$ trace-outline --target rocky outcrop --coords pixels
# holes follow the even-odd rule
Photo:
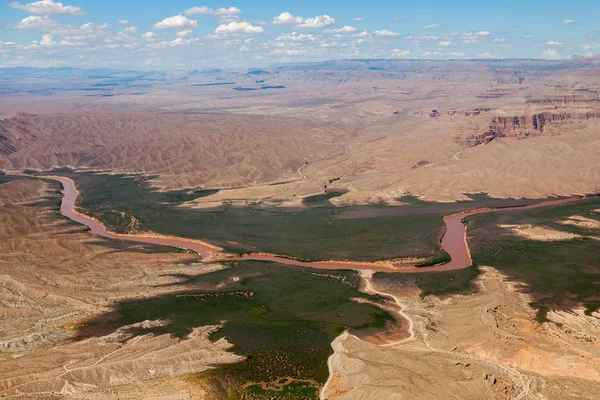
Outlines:
[[[556,87],[551,92],[542,94],[530,99],[524,103],[511,105],[499,110],[480,109],[483,111],[494,111],[494,115],[489,122],[489,125],[479,124],[475,132],[464,133],[455,137],[455,142],[468,147],[484,144],[500,137],[524,138],[545,135],[558,135],[571,132],[587,125],[590,120],[600,119],[600,102],[598,92],[592,89],[584,88],[575,88]],[[473,113],[465,113],[465,116],[477,116],[481,114],[477,109]]]
[[[594,112],[590,111],[581,113],[575,112],[557,113],[545,112],[531,115],[507,117],[499,116],[494,117],[491,122],[489,134],[493,134],[497,137],[501,137],[505,136],[512,137],[523,137],[534,136],[544,134],[548,126],[564,124],[570,121],[578,121],[600,118],[600,110]]]

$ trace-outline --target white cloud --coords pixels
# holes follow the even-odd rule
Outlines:
[[[155,33],[150,31],[145,33],[142,36],[143,39],[150,40],[148,41],[158,40],[158,35]]]
[[[306,18],[303,22],[296,25],[297,28],[304,28],[308,29],[313,28],[320,28],[327,27],[333,25],[337,21],[333,18],[328,15],[320,15],[322,16],[317,16],[313,18]]]
[[[587,44],[589,45],[584,45],[582,46],[583,50],[587,51],[592,49],[593,47],[594,49],[594,46]]]
[[[388,37],[395,37],[399,36],[399,33],[387,30],[383,29],[385,30],[377,30],[373,32],[373,36]]]
[[[561,23],[564,24],[575,24],[575,21],[571,19],[564,19],[566,20],[562,20]]]
[[[315,42],[319,40],[320,39],[316,36],[311,34],[299,34],[296,32],[294,32],[290,34],[283,34],[274,39],[277,41],[280,42]]]
[[[485,52],[480,54],[477,56],[480,58],[495,58],[495,56],[488,52]]]
[[[352,20],[359,22],[364,21],[364,18],[360,17],[357,17]]]
[[[187,30],[180,31],[176,33],[177,37],[189,37],[193,35],[193,31],[189,29]]]
[[[551,41],[547,42],[547,45],[550,46],[560,46],[564,45],[564,42],[560,41]]]
[[[237,15],[242,13],[242,10],[236,7],[229,7],[227,8],[220,8],[215,11],[215,14],[220,15]]]
[[[305,49],[292,49],[280,48],[276,48],[270,53],[273,54],[279,54],[295,56],[304,55],[308,54],[308,51]]]
[[[293,16],[291,13],[287,12],[283,12],[278,16],[274,18],[272,22],[274,25],[293,24],[299,24],[303,22],[305,18],[301,17]]]
[[[392,52],[392,56],[397,57],[407,57],[411,55],[411,52],[408,50],[398,49],[394,49]]]
[[[335,29],[326,30],[324,31],[325,33],[334,34],[353,33],[357,31],[357,29],[351,26],[346,25],[341,28]]]
[[[80,29],[85,31],[102,30],[107,28],[108,26],[106,23],[99,25],[91,23],[87,23],[80,26]]]
[[[47,30],[56,27],[57,23],[48,17],[46,16],[42,17],[38,16],[30,16],[23,19],[18,23],[13,25],[8,26],[14,29],[26,29]]]
[[[217,27],[215,31],[216,34],[253,34],[265,32],[263,28],[259,26],[253,26],[250,22],[246,21],[238,22],[234,21],[227,24],[223,24]]]
[[[479,39],[485,38],[491,36],[491,33],[488,31],[479,31],[475,32],[466,32],[460,34],[456,33],[451,36],[456,36],[460,35],[461,41],[464,43],[468,44],[473,43],[478,43]]]
[[[124,19],[121,19],[117,20],[117,23],[120,24],[128,24],[129,22],[128,20]]]
[[[53,41],[53,39],[52,35],[48,34],[44,34],[40,43],[41,46],[44,47],[51,47],[57,44]]]
[[[440,47],[447,47],[452,46],[453,42],[450,40],[443,40],[438,43],[439,48]]]
[[[198,25],[197,21],[189,19],[182,15],[178,15],[166,18],[160,22],[156,23],[153,27],[156,29],[177,29],[196,28]]]
[[[195,39],[188,39],[181,37],[177,37],[177,38],[173,40],[170,42],[169,43],[172,47],[185,45],[188,44],[192,43]]]
[[[431,25],[427,25],[420,27],[423,29],[429,30],[433,29],[437,29],[441,27],[441,25],[439,24],[429,24]]]
[[[440,36],[434,35],[426,35],[424,36],[420,36],[416,38],[417,40],[422,41],[436,41],[440,39]]]
[[[466,54],[463,52],[450,52],[445,54],[445,55],[452,57],[464,57]]]
[[[541,57],[550,58],[558,58],[559,56],[556,50],[554,49],[549,48],[541,54],[543,56]]]
[[[184,13],[187,16],[196,15],[194,14],[206,15],[210,15],[214,14],[214,10],[213,9],[206,6],[196,6],[185,10]]]
[[[283,12],[272,20],[272,24],[277,25],[293,24],[298,28],[310,29],[311,28],[322,28],[330,26],[336,23],[335,19],[327,15],[323,15],[312,18],[306,18],[299,16],[295,16],[288,12]]]
[[[71,6],[66,6],[59,2],[54,2],[51,0],[42,0],[22,5],[17,2],[12,2],[8,4],[12,8],[23,10],[34,14],[49,15],[63,15],[65,14],[77,16],[85,15],[86,13],[79,8],[81,7]]]
[[[132,27],[127,27],[121,31],[125,34],[127,34],[131,35],[136,33],[137,31],[137,27],[131,26]]]
[[[206,6],[196,6],[185,10],[184,15],[189,16],[196,14],[205,15],[237,15],[242,13],[242,10],[236,7],[231,7],[225,8],[223,7],[215,10]]]

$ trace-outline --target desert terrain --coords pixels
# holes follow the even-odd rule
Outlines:
[[[123,77],[117,70],[73,81],[45,76],[53,98],[38,86],[25,93],[6,93],[0,102],[0,114],[7,116],[0,129],[3,156],[0,167],[7,171],[66,167],[152,175],[153,184],[162,189],[199,188],[231,188],[190,205],[197,208],[224,202],[264,201],[295,202],[300,197],[322,192],[325,186],[349,191],[336,200],[339,204],[389,202],[408,193],[428,200],[449,201],[466,198],[463,193],[487,193],[495,197],[537,198],[597,192],[600,179],[598,125],[600,102],[598,97],[597,58],[574,58],[569,61],[418,61],[354,60],[314,64],[284,65],[262,70],[161,75],[160,83],[148,84],[149,74]]]
[[[571,313],[553,312],[548,316],[554,323],[541,325],[532,321],[532,310],[528,304],[529,300],[515,289],[506,277],[493,268],[485,267],[477,283],[478,291],[476,295],[459,296],[443,299],[432,297],[419,299],[416,286],[399,286],[383,278],[376,283],[379,290],[396,295],[406,306],[405,312],[414,320],[414,340],[394,347],[382,347],[348,336],[341,336],[334,344],[333,379],[325,391],[324,399],[351,399],[382,398],[399,399],[464,398],[531,399],[594,398],[600,375],[598,363],[598,317],[586,317],[581,309]]]
[[[275,65],[263,69],[159,72],[0,68],[0,313],[0,397],[11,399],[65,398],[70,399],[429,399],[433,398],[556,399],[593,399],[600,383],[598,268],[600,240],[600,57],[574,57],[569,60],[349,60]],[[574,200],[545,207],[476,214],[463,219],[467,261],[457,270],[443,270],[452,261],[441,243],[446,231],[442,218],[476,208],[502,208],[558,198]],[[60,214],[62,186],[49,175],[71,179],[79,191],[73,209],[114,233],[111,240]],[[208,242],[212,257],[187,249],[126,240],[128,235]],[[330,262],[327,272],[310,267]]]

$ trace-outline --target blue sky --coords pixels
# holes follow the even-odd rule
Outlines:
[[[573,55],[590,55],[600,53],[600,1],[525,0],[481,1],[344,1],[336,0],[281,2],[260,0],[248,1],[205,1],[173,0],[166,2],[134,0],[65,0],[61,3],[48,0],[11,2],[0,0],[0,66],[70,66],[155,69],[259,67],[281,62],[310,61],[344,58],[541,58],[567,58]]]

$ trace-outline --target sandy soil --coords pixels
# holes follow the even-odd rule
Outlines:
[[[223,268],[216,264],[199,264],[195,255],[182,253],[147,253],[115,249],[101,244],[103,240],[90,237],[83,229],[43,207],[26,205],[42,199],[50,187],[38,181],[13,181],[0,186],[0,323],[0,398],[18,397],[41,398],[58,394],[71,398],[142,398],[198,398],[199,388],[193,389],[178,377],[204,370],[215,364],[238,361],[239,357],[228,351],[232,346],[223,339],[212,344],[206,337],[217,326],[200,328],[187,338],[180,340],[164,335],[156,337],[149,335],[130,338],[122,330],[109,336],[77,342],[68,342],[78,323],[97,313],[107,311],[113,302],[122,299],[155,295],[175,290],[171,285],[180,281],[173,274],[199,274]],[[165,391],[149,379],[157,379],[165,382]],[[149,321],[146,326],[158,323]]]
[[[433,69],[405,75],[400,79],[384,79],[367,71],[286,73],[271,77],[288,85],[282,92],[234,92],[231,87],[195,88],[176,82],[166,87],[149,87],[143,96],[124,95],[111,98],[87,98],[75,93],[58,93],[52,97],[26,95],[0,99],[0,116],[4,106],[11,112],[39,110],[40,116],[22,115],[0,123],[0,133],[19,145],[17,152],[0,156],[0,168],[11,170],[68,166],[158,175],[153,182],[160,189],[211,187],[231,189],[191,202],[190,207],[212,207],[227,202],[243,205],[254,202],[276,205],[298,206],[302,197],[323,192],[323,185],[349,192],[331,201],[338,205],[380,203],[397,204],[399,198],[409,193],[427,200],[450,201],[469,198],[464,194],[485,192],[496,197],[537,198],[600,192],[600,102],[596,93],[600,85],[597,70],[547,71],[541,75],[518,70],[526,79],[518,84],[512,79],[498,79],[507,72],[490,69],[463,70],[455,67],[450,71]],[[532,117],[544,114],[544,131],[531,126]],[[497,124],[498,117],[510,122],[505,129]],[[510,126],[515,121],[530,121],[523,125]],[[499,135],[492,140],[486,138],[491,131]]]
[[[378,290],[395,294],[406,307],[406,312],[415,324],[415,340],[390,347],[381,347],[344,334],[334,342],[335,355],[331,358],[332,378],[322,398],[331,399],[430,399],[435,398],[478,399],[484,398],[505,399],[595,399],[600,379],[599,323],[597,317],[589,317],[581,313],[549,313],[549,317],[554,323],[539,325],[533,320],[533,311],[528,305],[528,299],[520,293],[496,270],[486,267],[479,281],[480,293],[467,296],[455,296],[445,299],[430,296],[424,299],[414,296],[414,288],[399,287],[387,281],[376,281]]]
[[[574,234],[569,232],[556,230],[544,227],[530,225],[500,225],[500,227],[510,230],[514,235],[530,240],[545,241],[554,241],[569,240],[581,237],[580,235]]]
[[[576,215],[575,216],[571,216],[566,220],[559,223],[566,225],[572,225],[583,228],[592,229],[600,229],[600,221],[598,220],[581,216]],[[594,212],[598,212],[595,209]]]

